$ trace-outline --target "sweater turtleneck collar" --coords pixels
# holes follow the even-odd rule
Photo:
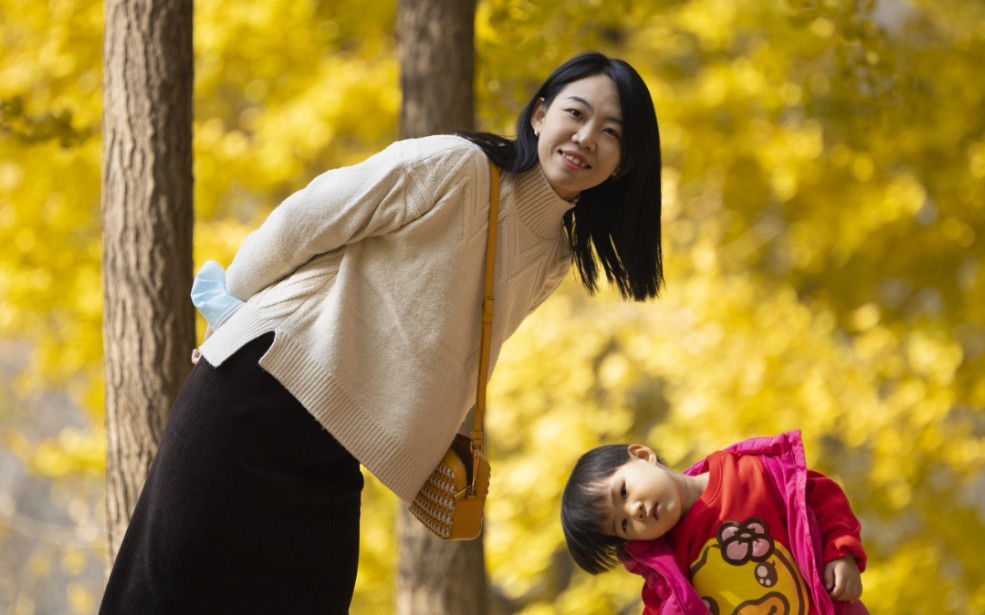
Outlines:
[[[549,183],[538,163],[534,168],[516,176],[513,187],[515,203],[521,223],[539,237],[546,239],[557,239],[563,232],[563,215],[575,205],[559,197]]]

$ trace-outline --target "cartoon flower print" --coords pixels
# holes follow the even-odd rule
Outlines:
[[[769,534],[769,530],[765,522],[758,518],[751,518],[743,523],[727,522],[721,525],[718,532],[718,539],[721,546],[722,557],[727,562],[733,565],[740,566],[750,561],[762,562],[767,560],[773,553],[775,549],[773,540]]]

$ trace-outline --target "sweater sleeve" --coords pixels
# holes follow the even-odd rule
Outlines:
[[[848,499],[842,488],[832,478],[808,469],[807,490],[807,503],[814,513],[820,528],[823,548],[822,559],[824,565],[836,559],[849,555],[854,556],[861,572],[865,570],[867,557],[861,542],[861,524],[852,512]]]
[[[285,277],[315,256],[332,251],[370,236],[388,233],[423,215],[434,201],[412,167],[421,159],[418,141],[402,141],[394,144],[360,164],[328,171],[317,177],[306,187],[290,196],[274,210],[260,228],[247,237],[227,271],[226,286],[230,295],[244,300]]]

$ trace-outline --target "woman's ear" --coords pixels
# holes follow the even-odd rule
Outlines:
[[[642,444],[631,444],[628,448],[628,452],[631,457],[650,463],[656,463],[658,460],[658,456],[654,450]]]
[[[531,116],[531,126],[536,136],[539,136],[544,117],[546,114],[547,109],[544,103],[544,98],[540,97],[535,104],[534,110]]]

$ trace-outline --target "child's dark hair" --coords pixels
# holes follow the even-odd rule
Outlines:
[[[598,447],[582,455],[576,464],[569,478],[562,497],[562,527],[570,554],[579,566],[593,575],[607,571],[619,564],[621,560],[626,558],[624,539],[603,534],[601,530],[602,525],[610,519],[610,499],[605,484],[614,473],[631,459],[627,444],[617,444]]]

